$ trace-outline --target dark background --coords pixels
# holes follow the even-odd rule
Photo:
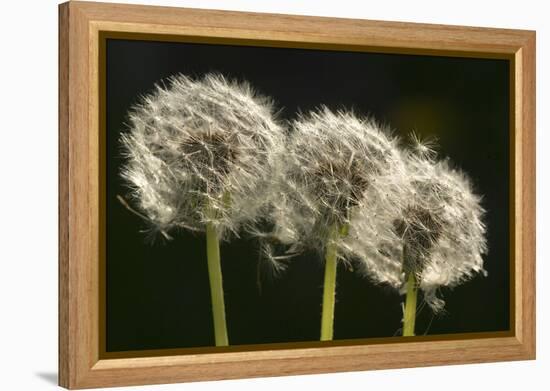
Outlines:
[[[447,312],[433,317],[427,306],[418,315],[416,334],[441,334],[509,330],[509,304],[509,62],[504,60],[461,58],[200,44],[168,43],[107,39],[107,143],[106,339],[108,352],[133,350],[214,346],[204,236],[183,233],[170,242],[146,243],[144,233],[145,223],[119,204],[115,195],[127,193],[118,171],[123,160],[120,154],[119,136],[124,129],[128,109],[158,81],[179,72],[198,77],[209,71],[217,71],[227,76],[249,81],[259,92],[271,96],[282,110],[281,119],[292,119],[299,110],[308,111],[323,103],[333,109],[352,107],[357,114],[372,115],[405,136],[413,129],[422,136],[437,136],[442,156],[447,156],[469,175],[487,211],[489,254],[484,260],[488,278],[479,276],[453,290],[443,289]],[[313,341],[319,340],[323,266],[316,254],[306,254],[295,260],[280,279],[262,278],[258,270],[258,246],[253,240],[240,239],[222,245],[221,249],[228,331],[231,345]],[[377,287],[340,265],[338,271],[337,302],[335,312],[335,339],[399,336],[402,297],[389,288]]]

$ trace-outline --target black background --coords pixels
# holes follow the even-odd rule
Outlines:
[[[405,136],[413,129],[423,137],[434,136],[438,138],[441,156],[450,157],[454,163],[468,173],[487,211],[489,254],[485,259],[488,278],[479,276],[453,290],[443,289],[446,313],[433,317],[428,307],[421,310],[417,322],[417,335],[509,330],[509,310],[509,62],[504,60],[461,58],[200,44],[168,43],[107,39],[107,154],[106,329],[107,352],[117,351],[214,346],[204,236],[182,233],[170,242],[146,243],[144,233],[145,223],[120,205],[115,197],[127,191],[119,175],[121,163],[119,135],[126,130],[127,110],[157,82],[178,72],[198,77],[209,71],[248,81],[261,93],[272,97],[281,109],[280,119],[292,119],[299,110],[306,112],[323,103],[333,109],[352,107],[357,114],[372,115]],[[240,239],[222,245],[221,249],[228,330],[231,345],[281,342],[314,341],[319,339],[323,268],[317,254],[305,254],[294,261],[282,277],[276,280],[265,278],[258,271],[258,248],[254,240]],[[392,289],[376,286],[340,265],[338,271],[334,339],[382,337],[393,336],[401,327],[401,297]]]

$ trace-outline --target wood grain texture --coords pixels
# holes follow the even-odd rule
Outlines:
[[[536,224],[536,109],[536,46],[535,35],[533,32],[522,47],[522,64],[521,115],[521,131],[522,137],[521,144],[523,148],[521,161],[515,161],[523,169],[521,187],[523,191],[522,198],[522,215],[518,217],[522,224],[522,251],[521,255],[522,271],[522,281],[516,281],[522,293],[522,301],[520,307],[522,311],[522,317],[518,323],[522,325],[523,329],[516,333],[526,350],[526,355],[534,359],[536,355],[536,316],[535,312],[536,306],[536,234],[535,230]]]
[[[69,68],[68,29],[69,25],[68,16],[68,7],[59,7],[59,143],[58,147],[59,153],[59,196],[58,200],[59,216],[58,224],[59,228],[59,267],[58,271],[59,295],[58,311],[59,315],[59,372],[59,383],[65,385],[70,383],[68,377],[70,372],[69,361],[70,354],[69,347],[69,329],[70,331],[68,300],[69,294],[68,287],[69,283],[68,272],[69,267],[68,263],[69,257],[68,247],[69,243],[69,224],[68,220],[69,210],[69,187],[68,180],[69,174],[68,165],[69,161],[68,156],[69,106],[69,81],[68,72]]]
[[[535,32],[527,31],[264,14],[79,2],[68,2],[59,7],[59,98],[59,383],[66,388],[83,388],[313,373],[529,359],[535,358]],[[344,47],[348,49],[423,54],[508,58],[514,66],[512,79],[513,129],[512,163],[515,224],[512,228],[515,280],[513,293],[515,328],[509,336],[494,336],[485,338],[426,341],[417,336],[408,341],[377,344],[195,354],[155,357],[100,359],[99,269],[101,229],[101,160],[99,74],[99,36],[102,31],[156,34],[175,37],[187,36],[220,39],[239,39],[243,44],[260,43],[270,46]]]

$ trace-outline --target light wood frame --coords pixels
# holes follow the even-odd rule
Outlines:
[[[59,384],[69,389],[299,374],[498,361],[535,359],[535,32],[528,31],[311,17],[81,2],[71,2],[59,5],[59,324]],[[100,322],[99,303],[102,295],[99,280],[101,206],[100,181],[102,166],[100,151],[99,36],[102,31],[159,34],[163,36],[190,36],[208,39],[250,40],[272,46],[292,45],[382,52],[508,58],[511,65],[511,192],[514,201],[511,210],[512,290],[511,294],[513,326],[509,333],[489,335],[475,338],[392,340],[388,343],[286,349],[250,351],[107,359],[100,356]]]

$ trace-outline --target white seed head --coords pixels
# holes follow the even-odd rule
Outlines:
[[[333,112],[324,106],[320,109],[300,117],[292,123],[291,135],[287,145],[287,152],[279,167],[279,192],[272,215],[275,222],[275,234],[281,242],[291,244],[294,250],[313,249],[322,254],[329,240],[337,246],[339,259],[345,259],[350,249],[344,241],[346,228],[355,209],[369,208],[370,200],[374,198],[378,200],[377,206],[393,207],[389,201],[396,195],[386,193],[400,193],[400,186],[393,186],[404,173],[404,165],[395,140],[373,120],[359,118],[350,112]],[[340,235],[330,235],[335,225],[340,231]]]
[[[390,213],[382,212],[373,217],[373,210],[381,210],[371,203],[368,208],[358,211],[353,216],[350,226],[349,245],[361,261],[366,275],[375,282],[388,284],[398,289],[403,289],[406,277],[410,272],[414,274],[428,304],[436,311],[443,309],[444,302],[436,296],[437,289],[444,286],[453,287],[467,280],[477,273],[484,273],[482,256],[487,253],[486,230],[483,220],[485,211],[481,205],[481,198],[473,193],[471,184],[466,175],[458,170],[451,168],[448,161],[433,161],[432,154],[418,153],[427,149],[415,147],[412,151],[404,153],[407,164],[407,182],[402,183],[408,187],[405,198],[398,200],[399,210],[394,209]]]
[[[165,232],[175,228],[183,228],[203,232],[206,222],[214,223],[220,235],[237,232],[240,227],[257,218],[265,204],[264,192],[283,145],[284,132],[274,119],[273,107],[270,100],[255,93],[248,84],[228,80],[219,74],[208,74],[198,81],[183,75],[177,75],[170,78],[166,84],[157,85],[154,91],[142,98],[141,102],[132,109],[129,115],[129,131],[122,135],[121,141],[127,160],[120,173],[130,187],[133,202],[151,223],[153,229]]]

